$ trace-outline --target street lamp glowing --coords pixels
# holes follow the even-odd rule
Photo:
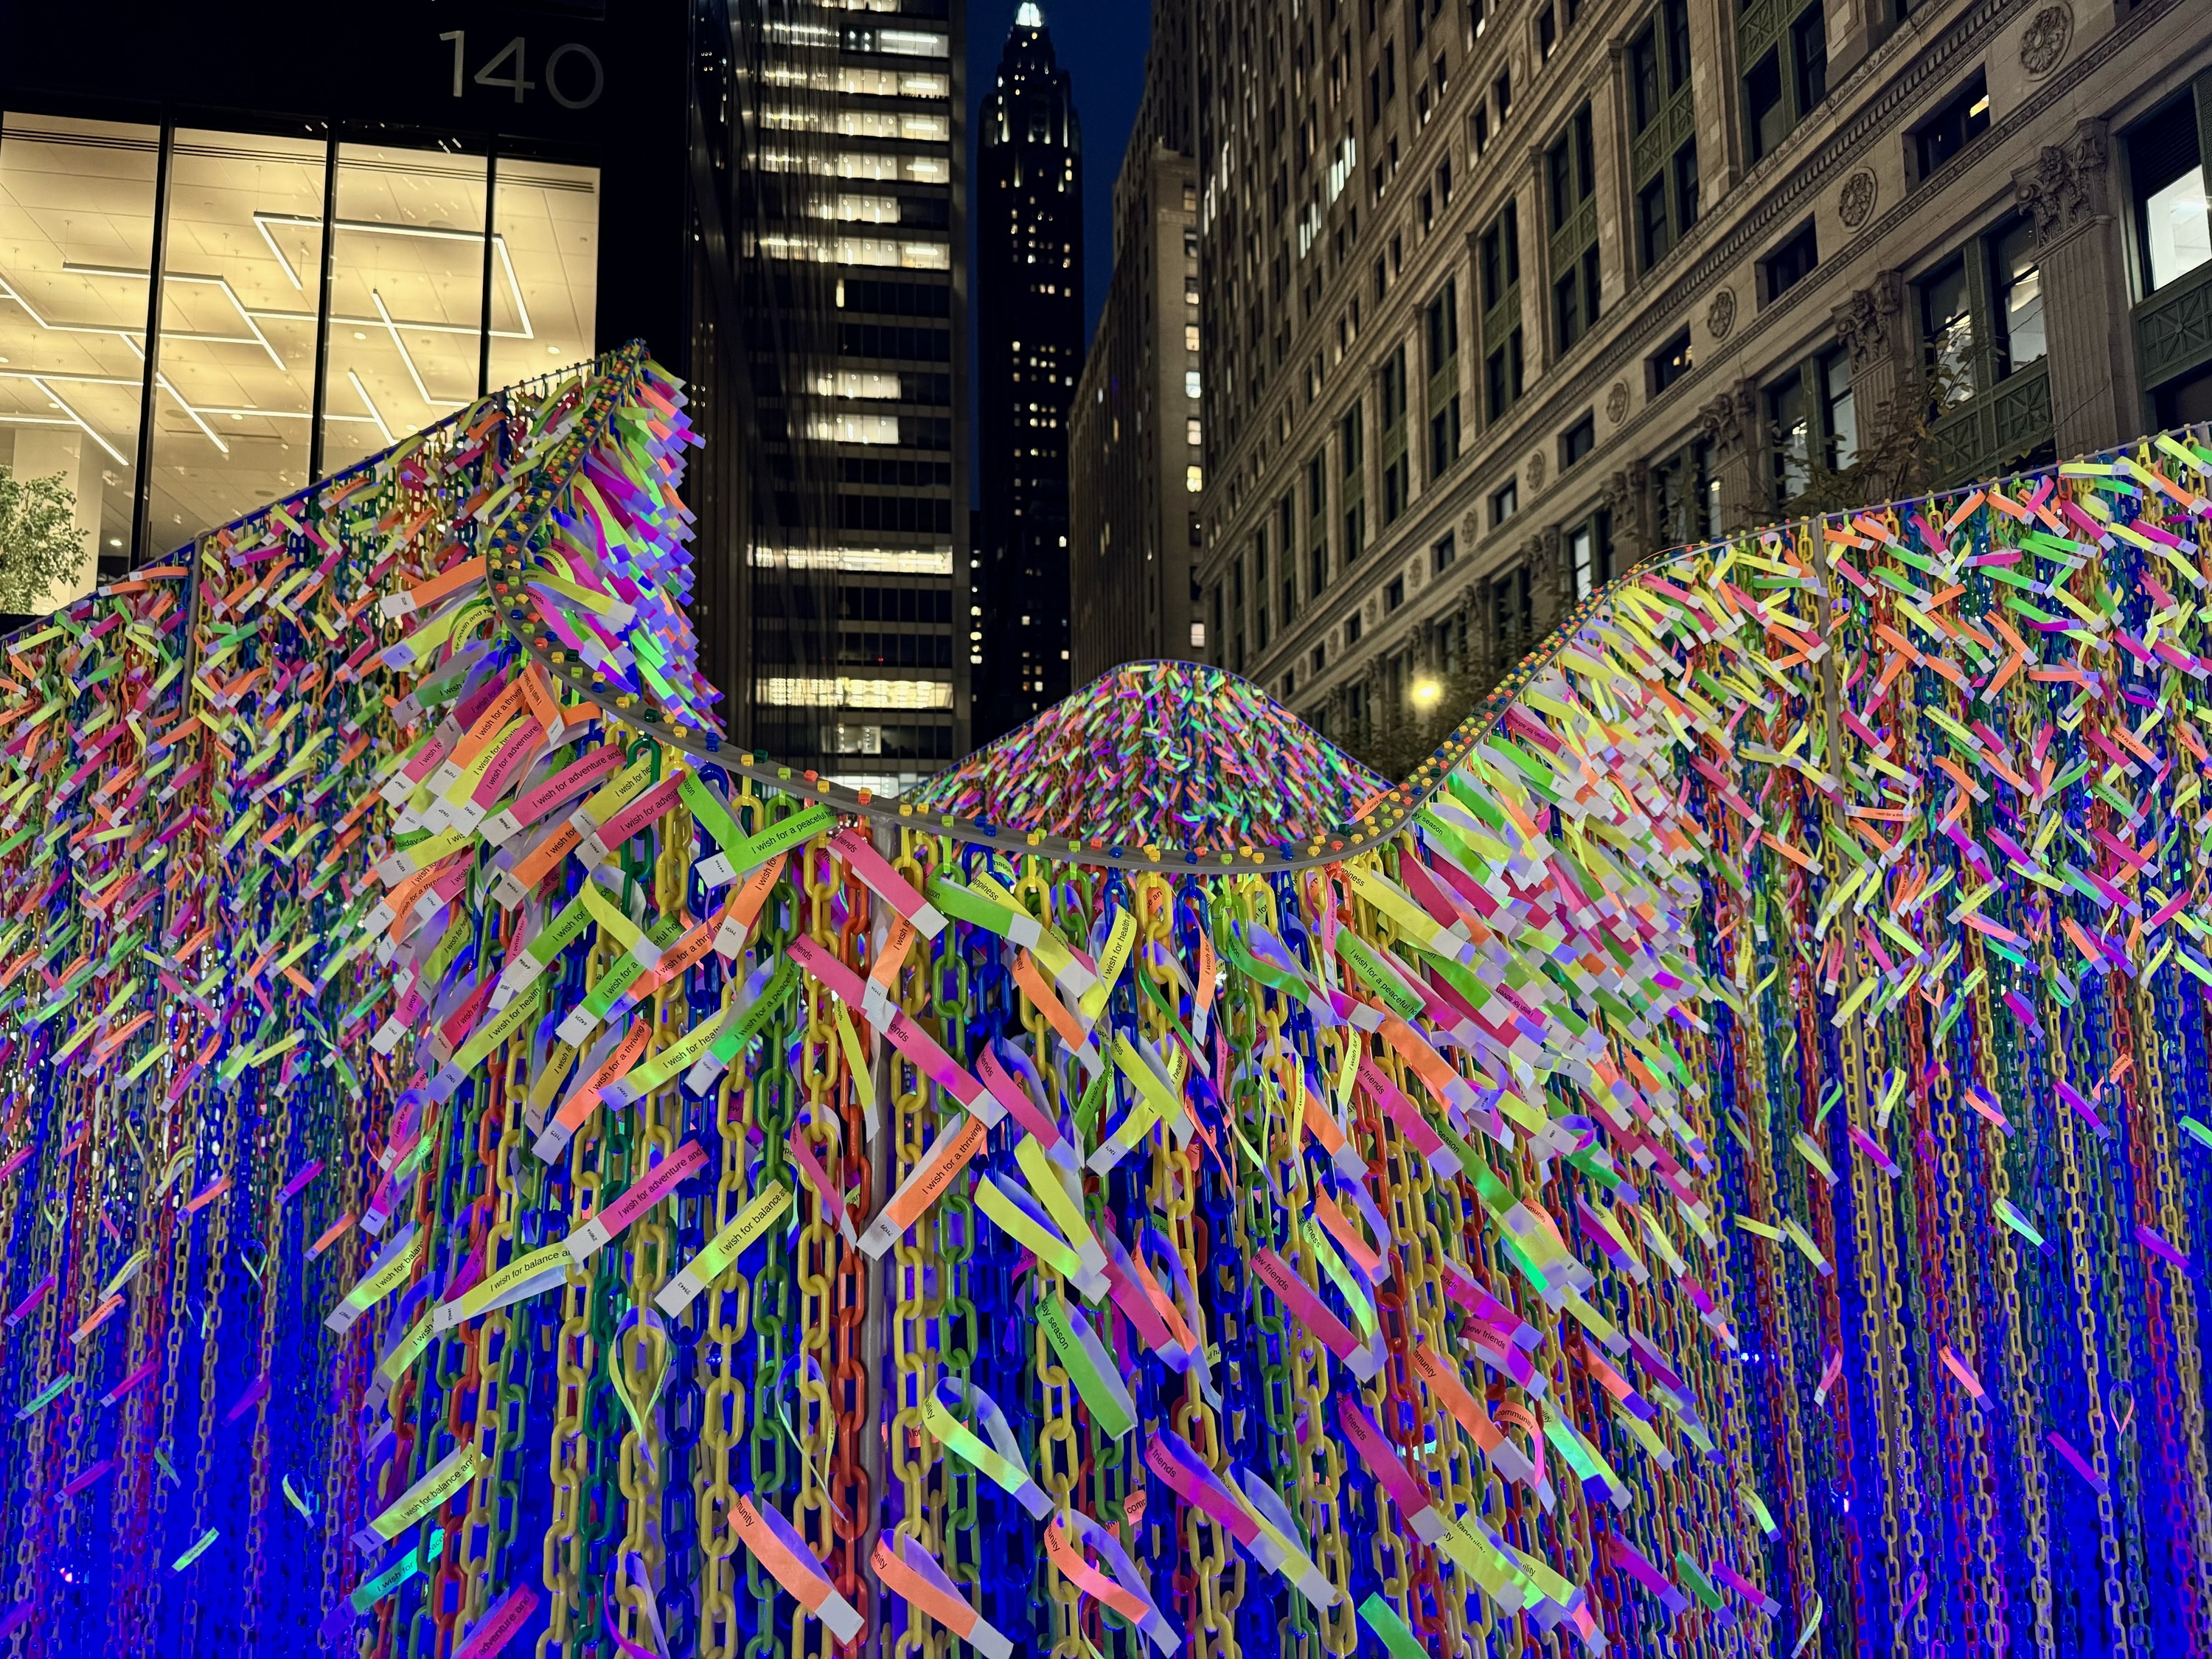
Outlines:
[[[1425,678],[1414,683],[1411,689],[1411,698],[1416,708],[1425,712],[1432,708],[1441,698],[1443,688],[1436,680]]]

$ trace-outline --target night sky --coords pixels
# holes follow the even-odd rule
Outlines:
[[[1083,179],[1085,200],[1084,294],[1086,343],[1095,328],[1112,269],[1111,191],[1140,94],[1150,29],[1150,0],[1039,0],[1059,62],[1072,73],[1073,93],[1083,133]],[[998,63],[1019,0],[970,0],[967,14],[969,130],[972,147],[982,101],[994,87]],[[974,383],[975,319],[971,313],[971,389]]]

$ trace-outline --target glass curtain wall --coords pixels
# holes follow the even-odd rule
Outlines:
[[[161,128],[12,113],[0,116],[0,460],[22,477],[60,476],[76,500],[79,532],[111,569],[156,556],[460,409],[485,391],[581,361],[593,349],[599,228],[597,169],[423,149],[187,129]],[[46,596],[56,605],[92,585],[91,560],[74,587]]]
[[[21,478],[59,477],[74,499],[75,524],[87,556],[76,580],[51,588],[40,609],[56,608],[93,586],[95,553],[120,560],[131,538],[144,374],[143,347],[150,304],[144,276],[150,267],[159,156],[156,128],[9,114],[0,118],[0,460]],[[136,282],[99,275],[110,270],[136,271]]]

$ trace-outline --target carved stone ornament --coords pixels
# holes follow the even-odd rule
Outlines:
[[[1547,460],[1542,450],[1531,452],[1524,469],[1532,494],[1543,489],[1547,474]]]
[[[1480,525],[1480,515],[1476,510],[1471,508],[1463,514],[1460,527],[1461,540],[1465,546],[1471,547],[1478,538]]]
[[[1736,315],[1736,299],[1732,289],[1723,289],[1715,297],[1707,312],[1706,321],[1709,331],[1715,341],[1724,340],[1732,330]]]
[[[2016,204],[2033,216],[2037,248],[2045,249],[2105,213],[2106,180],[2109,166],[2109,140],[2106,125],[2100,120],[2081,122],[2069,143],[2042,147],[2035,161],[2013,173]]]
[[[1747,383],[1739,383],[1704,405],[1699,411],[1699,433],[1722,455],[1735,455],[1752,440],[1756,431],[1756,396]]]
[[[1903,285],[1900,273],[1883,270],[1869,288],[1856,290],[1832,312],[1832,325],[1840,341],[1848,348],[1855,368],[1878,360],[1890,344],[1892,322],[1903,310]]]
[[[1838,216],[1845,228],[1856,230],[1870,218],[1878,203],[1879,189],[1877,178],[1872,170],[1863,168],[1853,173],[1844,180],[1838,198]]]
[[[2069,8],[2063,3],[2052,3],[2037,11],[2022,34],[2020,46],[2020,61],[2022,68],[2030,77],[2045,76],[2060,64],[2069,45],[2075,22]]]
[[[1609,422],[1618,425],[1626,414],[1630,401],[1630,392],[1626,380],[1616,380],[1607,393],[1606,411]]]

